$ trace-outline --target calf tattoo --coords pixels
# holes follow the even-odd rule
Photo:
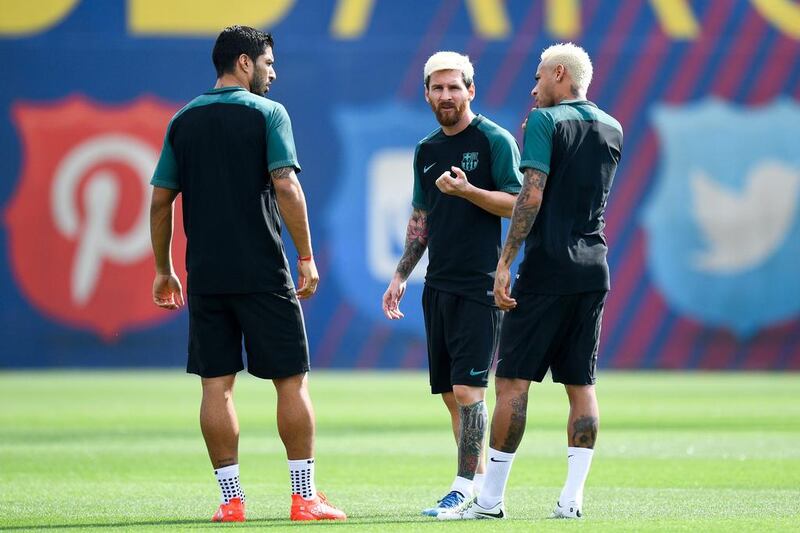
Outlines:
[[[582,416],[573,422],[570,446],[593,449],[596,440],[598,429],[598,418],[591,416]]]
[[[458,451],[458,476],[468,479],[473,479],[482,454],[488,417],[486,403],[482,400],[471,405],[459,406],[460,420]]]
[[[528,394],[529,393],[525,392],[511,399],[509,403],[511,411],[508,428],[504,442],[499,442],[499,439],[493,434],[491,438],[491,447],[497,450],[507,453],[515,453],[523,437],[526,425]]]

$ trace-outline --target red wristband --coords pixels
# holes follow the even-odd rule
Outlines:
[[[310,261],[313,259],[313,255],[309,255],[309,256],[302,257],[298,257],[298,262],[309,261]]]

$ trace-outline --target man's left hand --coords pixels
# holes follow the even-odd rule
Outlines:
[[[458,167],[454,166],[450,168],[455,177],[451,177],[451,172],[447,171],[441,174],[435,183],[438,189],[445,194],[456,196],[464,196],[470,185],[464,171]]]
[[[515,308],[517,304],[516,300],[510,296],[510,289],[511,279],[509,267],[501,261],[498,265],[495,274],[494,288],[493,290],[495,303],[502,311],[509,311]]]

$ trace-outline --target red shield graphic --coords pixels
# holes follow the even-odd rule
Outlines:
[[[17,190],[5,214],[12,271],[21,291],[32,305],[45,315],[59,322],[95,331],[109,341],[121,331],[165,320],[169,316],[152,303],[151,291],[154,269],[149,237],[150,178],[158,159],[167,125],[177,107],[146,98],[118,106],[100,106],[81,97],[72,97],[55,103],[41,104],[20,103],[13,106],[13,117],[21,136],[22,154],[22,172]],[[176,216],[173,254],[178,274],[185,280],[184,256],[185,241],[179,211]]]

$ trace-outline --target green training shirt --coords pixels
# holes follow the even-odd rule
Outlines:
[[[418,143],[414,160],[414,181],[413,206],[427,212],[429,262],[425,283],[435,289],[461,295],[487,305],[493,305],[493,279],[499,257],[501,238],[501,217],[492,214],[464,199],[442,193],[435,185],[435,180],[452,166],[460,167],[465,173],[469,182],[480,189],[517,194],[521,187],[521,175],[518,169],[520,157],[516,142],[509,132],[481,115],[477,115],[466,129],[450,137],[439,128]]]
[[[568,100],[550,108],[533,109],[528,117],[520,169],[533,168],[548,175],[541,207],[531,231],[526,239],[524,256],[514,289],[519,291],[549,294],[567,294],[610,289],[606,239],[603,233],[605,225],[603,215],[616,170],[621,157],[623,134],[620,123],[588,100]]]

